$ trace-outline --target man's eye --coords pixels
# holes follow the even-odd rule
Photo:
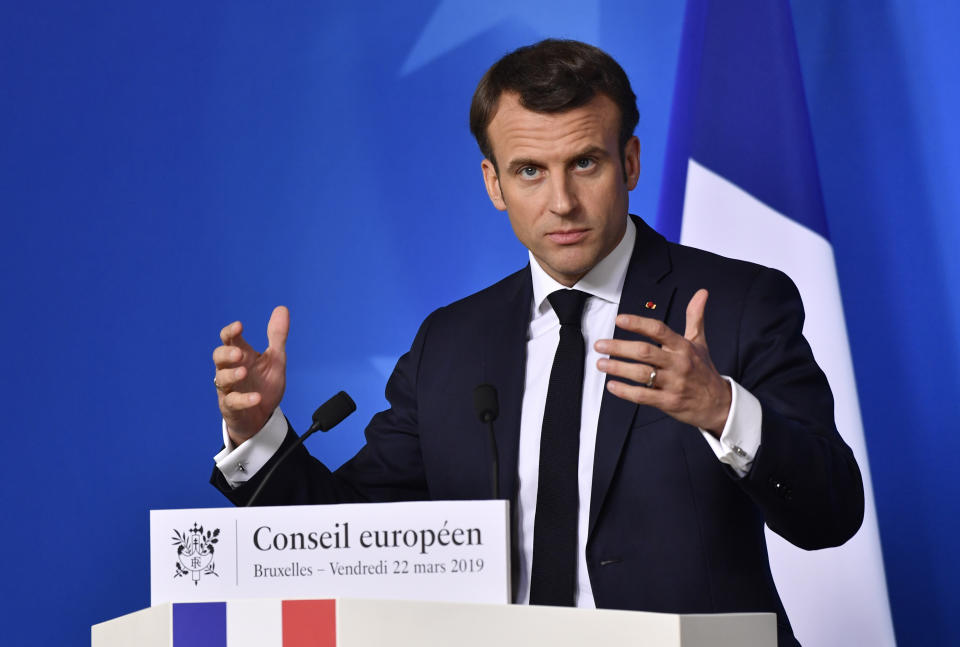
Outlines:
[[[590,168],[595,165],[595,161],[591,158],[581,158],[576,161],[576,167],[579,169],[586,169]]]
[[[531,179],[537,177],[539,172],[537,168],[530,166],[526,166],[519,169],[518,173],[521,177]]]

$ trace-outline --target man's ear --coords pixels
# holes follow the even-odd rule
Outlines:
[[[633,190],[637,185],[641,167],[639,159],[640,151],[640,145],[639,140],[636,136],[632,136],[625,145],[624,152],[624,175],[626,184],[628,190]]]
[[[489,197],[495,208],[504,212],[507,208],[503,197],[497,172],[492,162],[488,159],[484,159],[481,165],[486,189]]]

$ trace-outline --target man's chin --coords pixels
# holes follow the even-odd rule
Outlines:
[[[550,276],[567,287],[571,287],[573,285],[589,272],[591,266],[584,264],[578,264],[576,265],[559,265],[545,266],[544,268]]]

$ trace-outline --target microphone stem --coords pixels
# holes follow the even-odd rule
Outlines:
[[[498,454],[492,419],[488,420],[489,428],[489,434],[491,449],[491,481],[492,485],[493,499],[500,499],[499,484],[499,463]]]

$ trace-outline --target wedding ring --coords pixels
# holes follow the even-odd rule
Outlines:
[[[648,388],[655,388],[655,381],[657,374],[656,368],[653,368],[647,381],[645,385]]]

